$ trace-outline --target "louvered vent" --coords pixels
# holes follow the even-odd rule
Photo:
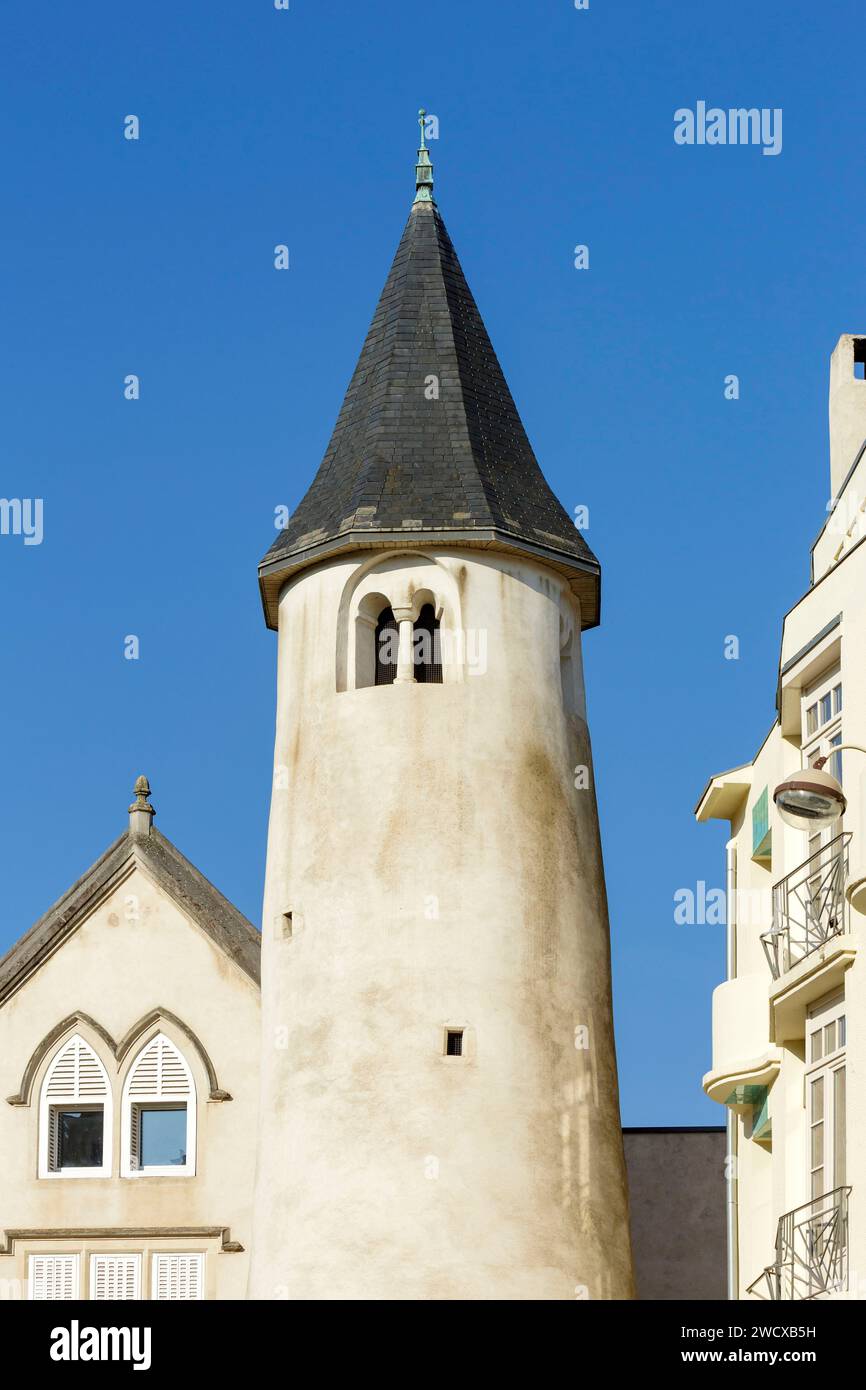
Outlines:
[[[137,1254],[101,1254],[91,1256],[90,1298],[98,1301],[133,1300],[140,1298],[140,1278],[141,1256]]]
[[[49,1101],[94,1101],[106,1098],[108,1091],[106,1074],[97,1056],[84,1040],[76,1034],[62,1049],[51,1066],[46,1085],[46,1094]]]
[[[201,1254],[155,1254],[153,1258],[152,1297],[159,1300],[200,1300],[204,1298],[204,1264],[205,1256]]]
[[[31,1300],[77,1300],[79,1289],[79,1256],[74,1255],[31,1255],[29,1261],[29,1296]]]
[[[129,1081],[129,1097],[134,1098],[146,1097],[150,1099],[183,1098],[191,1094],[191,1078],[186,1064],[175,1046],[164,1035],[159,1034],[145,1047],[135,1064]]]

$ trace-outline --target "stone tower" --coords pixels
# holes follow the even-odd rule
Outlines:
[[[590,1299],[632,1297],[631,1257],[612,1020],[608,920],[582,677],[581,632],[599,622],[599,564],[544,480],[436,204],[423,121],[416,198],[322,464],[308,492],[259,567],[266,621],[279,634],[276,738],[263,919],[263,1087],[250,1296],[265,1299]]]

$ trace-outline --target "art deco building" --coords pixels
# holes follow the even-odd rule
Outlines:
[[[830,371],[830,506],[816,521],[809,588],[784,617],[775,696],[776,718],[751,761],[711,778],[696,810],[699,821],[717,818],[730,823],[727,857],[728,921],[727,978],[713,996],[713,1059],[703,1087],[728,1110],[728,1206],[729,1296],[786,1299],[862,1296],[866,1274],[866,1109],[862,1099],[866,1060],[866,971],[863,960],[866,890],[866,753],[858,746],[866,741],[866,405],[866,338],[844,334],[832,355]]]

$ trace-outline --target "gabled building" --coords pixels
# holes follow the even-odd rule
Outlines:
[[[783,619],[780,665],[776,674],[776,719],[751,761],[711,778],[696,809],[698,820],[720,819],[731,824],[726,863],[728,912],[727,980],[713,993],[713,1066],[704,1078],[705,1092],[728,1109],[728,1226],[729,1296],[786,1299],[862,1296],[866,1277],[866,1111],[861,1100],[866,1054],[866,975],[861,957],[866,906],[866,756],[859,744],[866,742],[866,449],[866,338],[844,334],[830,359],[830,502],[812,548],[810,587]]]
[[[154,826],[148,783],[139,777],[128,829],[0,961],[0,1286],[8,1294],[41,1298],[242,1298],[246,1289],[254,1170],[259,1071],[259,933]]]

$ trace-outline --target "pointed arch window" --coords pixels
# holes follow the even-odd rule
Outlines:
[[[121,1175],[126,1177],[169,1176],[193,1176],[195,1171],[196,1123],[196,1091],[192,1072],[180,1051],[164,1033],[156,1033],[139,1051],[129,1069],[123,1091]]]
[[[424,603],[413,629],[413,662],[415,681],[419,683],[442,683],[442,671],[440,641],[440,623],[432,603]]]
[[[375,685],[385,685],[394,683],[397,671],[399,636],[399,625],[390,606],[383,608],[378,617],[375,630]]]
[[[95,1051],[79,1034],[75,1034],[59,1047],[45,1074],[40,1097],[39,1177],[106,1177],[111,1175],[112,1136],[112,1096],[107,1071]]]

